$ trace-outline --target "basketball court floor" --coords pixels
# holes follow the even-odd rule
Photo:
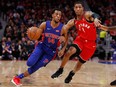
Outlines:
[[[115,79],[116,79],[116,64],[108,64],[100,63],[93,61],[89,61],[83,65],[83,66],[80,71],[76,73],[76,74],[71,82],[72,83],[66,84],[64,83],[64,79],[65,79],[69,72],[76,63],[78,61],[72,61],[70,60],[67,64],[64,70],[64,72],[61,77],[54,79],[51,78],[51,75],[57,70],[60,65],[61,61],[59,60],[53,60],[55,61],[51,61],[46,67],[42,68],[30,76],[23,79],[22,80],[22,84],[24,84],[20,87],[112,87],[108,84]],[[0,87],[16,87],[15,85],[10,82],[10,81],[14,75],[18,74],[25,71],[27,69],[26,62],[27,61],[0,61]]]

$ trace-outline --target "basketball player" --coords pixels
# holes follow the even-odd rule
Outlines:
[[[40,33],[41,35],[44,34],[44,38],[42,42],[39,42],[37,46],[35,48],[33,52],[30,56],[27,61],[27,66],[29,67],[26,72],[25,72],[14,77],[11,82],[15,84],[16,86],[20,86],[21,84],[20,80],[30,75],[42,67],[46,66],[51,60],[55,57],[57,48],[58,47],[57,45],[60,40],[60,44],[61,43],[66,40],[64,39],[67,38],[67,33],[65,29],[64,27],[63,29],[63,25],[60,21],[61,17],[61,11],[59,9],[55,9],[55,11],[54,9],[52,15],[52,19],[53,20],[44,22],[41,24],[40,25],[38,29],[40,30]]]
[[[50,77],[55,78],[59,76],[63,73],[63,69],[69,59],[72,55],[74,55],[78,56],[79,60],[72,71],[70,71],[69,75],[66,77],[65,82],[65,83],[69,83],[72,79],[72,78],[75,74],[76,72],[80,70],[81,66],[88,60],[89,60],[94,53],[96,48],[96,27],[98,27],[102,29],[103,30],[113,30],[114,27],[110,27],[110,28],[106,26],[100,24],[100,21],[98,20],[98,16],[92,12],[90,11],[84,11],[84,7],[82,2],[78,1],[74,3],[74,9],[76,16],[75,18],[70,20],[65,26],[67,30],[71,28],[73,26],[75,26],[77,30],[77,34],[78,34],[72,45],[70,46],[68,50],[65,54],[60,67],[60,68]],[[61,56],[63,55],[58,55]]]

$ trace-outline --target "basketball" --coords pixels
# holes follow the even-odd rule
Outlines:
[[[30,27],[27,31],[27,35],[30,40],[35,40],[39,39],[40,35],[40,33],[37,27]]]

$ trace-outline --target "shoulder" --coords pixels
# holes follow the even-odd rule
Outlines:
[[[46,22],[42,22],[39,27],[39,28],[44,29],[45,29],[46,25]]]
[[[88,16],[90,16],[94,13],[91,11],[85,11],[85,14],[83,15]]]
[[[72,19],[68,21],[67,24],[66,24],[62,27],[67,29],[65,30],[67,30],[74,26],[74,20],[76,19]]]
[[[43,22],[39,25],[42,26],[46,26],[46,22]]]
[[[75,18],[74,18],[70,20],[69,20],[66,25],[67,26],[74,26],[74,24]]]
[[[46,26],[46,24],[48,24],[52,21],[47,20],[47,21],[41,23],[41,25]]]
[[[84,18],[89,22],[93,22],[94,20],[95,19],[91,16],[94,14],[92,11],[86,11],[84,15]]]

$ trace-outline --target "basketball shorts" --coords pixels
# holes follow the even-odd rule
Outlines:
[[[80,52],[79,56],[82,60],[86,61],[90,59],[94,53],[96,49],[96,42],[92,40],[89,40],[83,39],[79,37],[78,37],[74,40],[74,44],[76,44],[79,48],[81,50],[81,54]]]

